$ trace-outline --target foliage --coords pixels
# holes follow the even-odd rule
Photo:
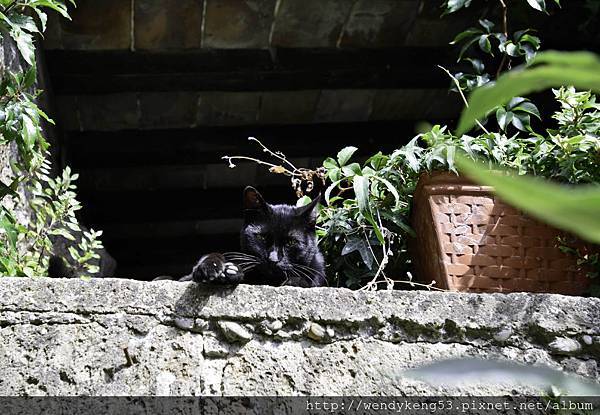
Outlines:
[[[65,2],[50,0],[21,0],[17,2],[0,0],[0,29],[12,36],[25,62],[31,65],[24,73],[5,72],[0,83],[0,146],[16,145],[19,158],[12,161],[13,179],[9,184],[0,182],[0,248],[0,275],[19,276],[38,276],[47,274],[49,258],[52,252],[53,243],[62,237],[69,245],[70,262],[74,265],[74,272],[82,276],[90,276],[100,271],[93,261],[100,259],[97,250],[103,248],[99,238],[102,233],[91,230],[83,232],[77,222],[76,213],[81,207],[76,198],[74,181],[78,178],[67,166],[59,177],[50,177],[49,145],[44,136],[41,121],[53,122],[34,102],[41,92],[34,89],[36,78],[34,36],[44,31],[47,18],[44,9],[53,9],[68,18]],[[26,200],[33,215],[29,220],[19,221],[13,207]],[[30,16],[29,11],[37,17],[37,22]]]
[[[559,123],[557,129],[548,129],[545,134],[532,133],[525,136],[521,135],[508,136],[503,133],[488,133],[475,136],[463,135],[458,137],[449,132],[446,127],[434,126],[430,131],[419,136],[428,147],[428,151],[417,150],[422,160],[421,169],[428,170],[444,169],[456,172],[455,155],[461,151],[474,159],[484,160],[489,163],[516,170],[520,174],[528,173],[567,183],[600,183],[600,106],[595,101],[595,96],[588,92],[576,92],[573,87],[563,88],[554,91],[555,96],[561,107],[552,117]],[[409,144],[408,148],[415,148]]]
[[[402,168],[406,160],[405,154],[399,151],[389,155],[377,153],[362,164],[350,161],[357,148],[353,147],[346,147],[339,152],[336,159],[329,158],[324,161],[323,166],[327,171],[327,176],[331,183],[326,190],[324,196],[325,203],[318,218],[320,244],[327,257],[328,274],[336,283],[355,288],[359,287],[376,288],[380,282],[392,287],[394,282],[384,274],[386,269],[393,269],[406,268],[409,258],[402,235],[411,232],[407,219],[410,200],[416,177],[413,173]]]
[[[458,72],[452,75],[455,82],[450,90],[461,92],[470,92],[479,87],[493,83],[505,70],[510,70],[513,66],[531,62],[535,57],[541,46],[542,42],[533,28],[522,28],[511,32],[509,25],[509,8],[517,7],[526,2],[510,3],[506,0],[498,0],[496,3],[500,12],[500,23],[495,23],[487,18],[488,10],[485,17],[479,20],[477,26],[468,28],[457,35],[450,44],[460,47],[457,62],[468,62],[471,69]],[[493,113],[501,131],[516,129],[518,131],[531,131],[531,116],[540,119],[539,111],[534,103],[517,95],[511,95],[512,101],[503,102],[485,112],[481,120],[484,125]],[[472,0],[448,0],[443,3],[444,14],[454,13],[470,6]],[[547,13],[548,6],[544,0],[527,0],[527,5],[536,11]],[[555,5],[560,7],[559,0],[554,0]]]
[[[36,79],[36,72],[35,67],[31,67],[26,73],[8,73],[0,82],[0,144],[5,145],[14,141],[17,145],[25,168],[29,170],[37,149],[47,150],[48,144],[42,134],[40,123],[40,117],[50,121],[44,112],[39,109],[35,103],[36,93],[29,93]]]
[[[56,0],[0,0],[0,31],[9,34],[15,42],[24,60],[31,66],[35,66],[35,51],[34,40],[36,35],[44,32],[46,28],[47,16],[45,10],[50,9],[60,13],[64,18],[69,18],[66,5],[64,1]],[[74,0],[68,0],[71,4],[75,5]],[[37,16],[37,21],[34,19],[33,15]]]
[[[600,188],[596,185],[573,188],[569,188],[562,185],[544,181],[540,178],[527,176],[515,177],[514,175],[490,172],[485,168],[464,158],[459,157],[457,161],[460,171],[480,183],[492,186],[501,197],[512,205],[527,212],[532,216],[557,227],[574,233],[581,237],[594,243],[600,243],[600,222],[598,212],[600,212]]]
[[[297,191],[301,187],[294,181],[303,179],[299,176],[326,178],[328,182],[318,220],[318,234],[321,247],[326,256],[327,274],[333,285],[368,288],[391,287],[397,282],[387,275],[408,276],[408,284],[417,285],[410,280],[410,257],[406,244],[413,233],[408,224],[408,216],[416,183],[421,173],[438,170],[458,171],[465,159],[485,161],[486,165],[515,170],[519,175],[532,174],[571,184],[600,182],[600,112],[594,96],[588,92],[578,92],[572,87],[563,87],[553,92],[560,107],[553,116],[558,126],[541,134],[531,131],[508,136],[505,131],[484,133],[474,136],[455,136],[446,126],[434,126],[430,131],[418,135],[407,144],[389,154],[377,153],[362,163],[357,162],[356,147],[347,147],[323,162],[323,166],[310,175],[310,169],[296,169],[281,153],[268,150],[257,140],[264,150],[283,164],[279,165],[246,157],[224,157],[230,162],[236,159],[249,160],[268,166],[271,172],[289,175]],[[591,212],[582,207],[581,218],[589,217]],[[298,203],[308,203],[311,199],[305,196]],[[528,101],[515,101],[515,105],[521,105]],[[582,201],[577,197],[573,205]],[[293,166],[288,170],[284,165]]]
[[[514,96],[524,95],[554,87],[559,87],[565,85],[573,85],[581,89],[600,91],[600,58],[593,54],[586,52],[561,52],[551,51],[541,53],[534,59],[529,67],[514,70],[500,77],[496,82],[494,86],[478,89],[471,94],[467,108],[461,115],[457,131],[459,135],[465,133],[475,124],[475,120],[483,118],[486,114],[500,104],[508,103]]]
[[[554,145],[553,150],[561,152],[557,156],[552,152],[547,160],[549,165],[569,177],[569,182],[588,182],[593,184],[585,187],[570,188],[546,182],[538,178],[508,176],[495,174],[480,166],[464,160],[459,161],[461,171],[481,183],[492,185],[503,198],[532,215],[594,243],[600,243],[600,187],[600,108],[591,92],[576,92],[574,87],[589,88],[600,92],[600,79],[597,72],[600,67],[600,58],[590,53],[565,53],[553,52],[540,55],[537,59],[546,65],[546,72],[537,67],[527,68],[506,76],[494,86],[477,91],[471,99],[471,106],[462,113],[462,125],[471,126],[474,120],[473,111],[468,110],[477,104],[490,108],[506,99],[507,91],[531,92],[549,86],[572,84],[568,89],[563,87],[553,92],[561,105],[561,110],[553,116],[559,126],[557,130],[549,130],[548,134]],[[592,277],[600,275],[600,253],[584,252],[563,243],[562,250],[578,256],[578,263],[588,265],[592,270]],[[557,178],[546,171],[545,177]]]

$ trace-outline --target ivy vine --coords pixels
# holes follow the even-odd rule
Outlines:
[[[69,19],[66,2],[55,0],[0,0],[0,29],[4,42],[12,39],[28,68],[22,72],[3,71],[0,83],[0,144],[6,148],[15,145],[18,156],[11,163],[12,175],[9,183],[0,182],[0,268],[0,276],[46,276],[54,242],[60,237],[67,241],[69,258],[65,258],[75,274],[86,278],[98,273],[99,250],[103,248],[100,239],[101,231],[82,231],[75,214],[81,207],[75,192],[77,176],[67,166],[59,177],[52,177],[49,146],[42,129],[42,120],[54,123],[35,103],[41,92],[36,87],[35,38],[46,30],[47,10],[54,10]],[[30,208],[31,218],[18,219],[17,208],[25,204]]]

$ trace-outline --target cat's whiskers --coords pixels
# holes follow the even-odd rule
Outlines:
[[[282,270],[285,277],[285,280],[278,286],[283,286],[288,282],[289,278],[288,273],[287,274],[286,270]]]
[[[257,260],[256,259],[258,258],[256,256],[245,253],[239,252],[227,252],[222,255],[226,258],[249,259]]]
[[[314,286],[318,285],[312,275],[308,271],[298,267],[296,268],[292,268],[291,270],[300,278],[305,278],[309,280],[312,284]],[[293,264],[296,266],[299,264]]]
[[[236,266],[237,266],[242,269],[242,271],[246,272],[256,267],[259,263],[256,261],[243,261],[239,262],[234,262]]]
[[[326,285],[329,286],[328,282],[324,274],[318,270],[306,265],[293,263],[293,265],[298,271],[302,270],[307,277],[308,277],[316,286],[315,281],[312,277],[322,277]]]

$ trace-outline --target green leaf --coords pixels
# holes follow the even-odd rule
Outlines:
[[[479,37],[474,37],[465,43],[462,47],[459,53],[459,55],[457,61],[457,62],[461,61],[464,54],[469,48],[472,45],[479,40]]]
[[[414,231],[400,216],[401,215],[393,214],[385,211],[381,211],[381,216],[397,225],[402,231],[406,233],[412,237],[416,237],[416,233]]]
[[[58,228],[47,232],[51,235],[54,235],[61,236],[68,240],[73,241],[77,240],[76,239],[72,234],[65,229],[63,228]]]
[[[513,118],[512,119],[512,125],[516,128],[521,131],[531,131],[530,121],[530,117],[529,114],[524,114],[520,113],[518,114],[514,114]]]
[[[394,197],[396,206],[400,203],[400,195],[397,189],[386,179],[382,177],[376,176],[378,175],[372,175],[374,176],[369,176],[371,177],[375,180],[380,182],[384,184],[384,185],[393,196]]]
[[[298,199],[296,203],[296,207],[302,207],[307,205],[312,201],[310,197],[308,196],[302,196],[302,197]]]
[[[25,32],[18,27],[13,27],[10,32],[11,36],[16,43],[17,47],[21,54],[24,60],[30,65],[34,65],[35,59],[35,51],[33,43],[33,37],[29,34]]]
[[[346,147],[340,151],[337,155],[337,159],[339,164],[339,166],[344,166],[358,149],[356,147],[350,146]]]
[[[334,169],[329,169],[327,173],[328,178],[332,181],[337,181],[341,179],[341,169],[339,168],[332,168]]]
[[[529,34],[525,34],[518,40],[522,43],[528,43],[530,44],[536,49],[540,47],[541,42],[539,38],[535,36]]]
[[[491,51],[491,43],[489,40],[489,35],[481,35],[479,39],[478,43],[481,50],[489,54],[493,55]]]
[[[23,273],[26,277],[31,278],[35,277],[35,272],[32,268],[28,267],[24,267],[22,270]]]
[[[490,33],[494,26],[494,23],[486,19],[482,19],[480,20],[479,21],[480,25],[485,29],[487,33]]]
[[[481,29],[475,28],[470,28],[458,34],[450,43],[452,45],[456,44],[467,38],[477,35],[479,35],[483,33]]]
[[[323,167],[324,167],[329,170],[329,169],[333,169],[338,167],[338,165],[336,161],[332,158],[330,157],[326,159],[325,159],[323,163]]]
[[[332,199],[330,197],[331,193],[342,181],[343,180],[338,180],[331,183],[331,184],[326,190],[324,194],[324,197],[327,204],[329,206],[333,203]]]
[[[346,177],[352,177],[356,175],[362,175],[362,171],[360,165],[357,163],[351,163],[350,165],[344,166],[342,167],[342,171]]]
[[[51,0],[37,0],[34,2],[38,7],[42,6],[43,7],[47,7],[59,13],[65,18],[69,19],[70,21],[70,17],[68,13],[67,8],[64,4]],[[69,1],[74,5],[75,5],[75,1]]]
[[[356,196],[357,203],[359,210],[364,216],[371,215],[369,204],[369,189],[370,183],[368,178],[361,176],[356,176],[353,182],[353,186]]]
[[[512,108],[512,110],[516,112],[518,111],[525,112],[532,115],[541,120],[541,116],[538,109],[536,105],[531,102],[523,102],[523,103],[518,105],[518,106]]]
[[[17,188],[19,183],[19,179],[17,178],[9,185],[4,184],[0,179],[0,200],[4,198],[5,196],[9,195],[14,197],[18,197],[19,196],[17,192],[16,191]]]
[[[373,256],[369,248],[367,241],[360,237],[351,237],[344,246],[341,252],[341,255],[344,256],[356,251],[358,251],[363,261],[368,268],[372,270],[373,260]]]
[[[14,218],[10,215],[2,214],[0,217],[0,228],[3,229],[12,248],[16,250],[16,245],[18,236],[18,232]]]
[[[37,74],[35,66],[31,66],[25,74],[24,78],[23,87],[25,89],[27,89],[34,85],[36,78]]]
[[[11,14],[10,19],[13,25],[13,27],[16,26],[20,27],[23,30],[30,33],[38,33],[39,31],[36,24],[34,19],[32,17],[22,14]]]
[[[370,185],[369,178],[362,176],[355,176],[354,179],[353,186],[355,193],[358,207],[360,212],[373,227],[376,236],[380,243],[384,244],[385,242],[383,235],[378,225],[374,219],[370,207],[369,201],[370,197],[369,192]]]
[[[574,188],[533,177],[501,174],[489,171],[484,165],[473,162],[461,156],[457,161],[461,172],[465,174],[478,183],[495,187],[496,192],[503,200],[537,218],[556,227],[573,233],[580,237],[593,243],[600,243],[600,187],[595,185],[589,186],[582,186]]]
[[[389,157],[385,155],[384,156],[380,150],[379,152],[369,158],[366,162],[366,164],[370,164],[373,169],[378,170],[382,169],[387,163],[389,159]]]
[[[478,59],[474,59],[469,58],[465,59],[465,60],[470,62],[474,70],[477,74],[482,74],[485,69],[485,67],[482,61]]]
[[[446,12],[444,13],[452,13],[457,11],[463,8],[469,7],[469,4],[470,6],[472,0],[448,0],[446,4]]]
[[[472,93],[469,99],[469,106],[462,112],[457,131],[457,135],[462,135],[474,125],[476,120],[484,117],[486,113],[497,106],[506,104],[511,99],[516,96],[522,96],[552,87],[559,87],[565,85],[573,85],[578,88],[600,91],[600,60],[595,54],[584,52],[545,52],[537,55],[531,63],[536,66],[520,70],[513,70],[499,77],[493,86],[487,85],[477,89]]]
[[[502,107],[500,107],[496,112],[496,116],[498,124],[503,131],[505,131],[507,127],[511,122],[513,117],[513,113],[512,112],[508,112]]]
[[[533,8],[539,11],[546,11],[546,9],[545,0],[527,0],[527,3]]]
[[[505,48],[506,52],[509,56],[515,57],[519,56],[519,48],[513,43],[509,41],[505,44]]]
[[[22,132],[24,140],[29,149],[33,148],[35,144],[37,138],[38,132],[35,124],[33,120],[27,115],[23,113],[22,123],[23,121],[23,127]]]
[[[41,32],[45,32],[46,28],[47,20],[47,14],[40,9],[38,8],[34,8],[35,11],[40,21],[41,28]]]

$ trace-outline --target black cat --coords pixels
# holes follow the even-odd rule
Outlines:
[[[179,280],[193,280],[199,283],[233,284],[242,283],[279,286],[283,285],[305,287],[317,287],[325,284],[324,261],[316,241],[315,226],[319,197],[307,205],[299,208],[289,205],[273,205],[266,203],[258,191],[250,186],[244,190],[244,221],[241,231],[241,253],[215,253],[204,255],[194,267],[191,274]]]

